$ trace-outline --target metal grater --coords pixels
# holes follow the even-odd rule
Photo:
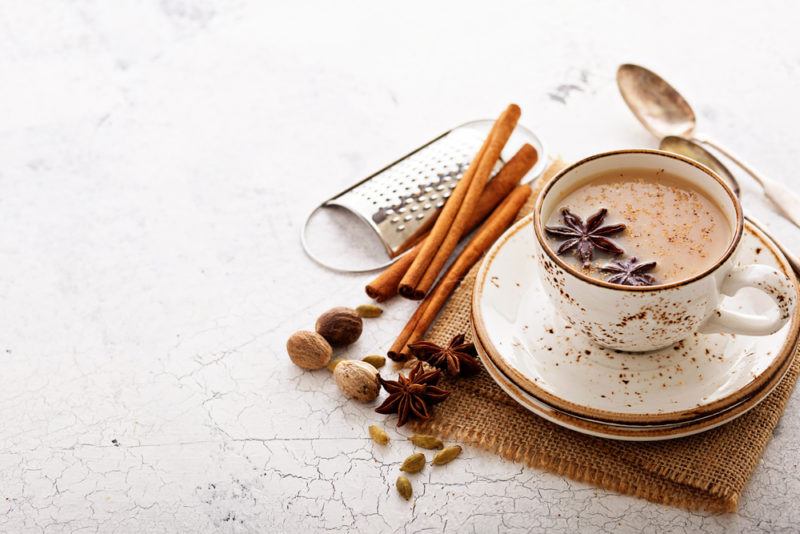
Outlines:
[[[461,178],[488,134],[494,121],[484,120],[465,124],[447,132],[317,206],[308,216],[301,235],[304,248],[310,257],[319,263],[334,270],[350,272],[365,272],[386,266],[416,243],[432,225],[439,211]],[[370,226],[383,243],[390,260],[382,265],[361,268],[339,267],[324,261],[310,251],[306,239],[306,232],[310,219],[317,211],[327,207],[337,207],[349,210]],[[526,181],[538,176],[544,168],[545,158],[541,142],[527,129],[518,125],[492,173],[497,172],[508,158],[525,142],[532,144],[539,152],[539,160],[527,177]]]

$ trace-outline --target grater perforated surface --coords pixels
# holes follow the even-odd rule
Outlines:
[[[397,257],[417,243],[431,226],[490,131],[494,121],[483,119],[466,123],[446,132],[318,205],[307,215],[300,233],[301,244],[310,258],[324,267],[341,272],[370,272],[390,265]],[[353,237],[346,232],[340,234],[342,247],[337,248],[339,238],[330,239],[323,248],[331,249],[330,244],[338,251],[321,254],[309,246],[309,229],[312,219],[325,208],[341,209],[355,215],[377,235],[388,255],[388,261],[351,264],[350,251],[368,245],[363,235],[356,237],[358,245],[348,247],[346,243]],[[526,183],[536,179],[543,172],[548,160],[543,144],[533,132],[518,123],[491,174],[498,172],[506,159],[511,157],[525,143],[531,144],[539,154],[538,161],[521,182]]]
[[[483,142],[485,136],[475,129],[464,128],[453,130],[379,172],[352,188],[326,202],[325,206],[341,206],[357,214],[376,231],[391,256],[395,256],[414,244],[418,236],[428,229],[464,173]],[[499,161],[493,172],[497,172],[503,163]]]

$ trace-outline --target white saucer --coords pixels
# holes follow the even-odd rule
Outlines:
[[[484,259],[477,277],[473,297],[473,320],[475,331],[493,365],[525,394],[573,416],[616,424],[667,424],[691,421],[721,413],[759,394],[787,364],[793,352],[800,327],[800,312],[796,312],[789,323],[774,335],[757,337],[722,334],[698,334],[669,348],[648,353],[624,353],[602,348],[593,344],[557,315],[539,282],[533,252],[534,235],[530,216],[514,224],[495,244]],[[791,270],[782,255],[770,241],[751,225],[746,224],[739,260],[743,263],[760,263],[775,266],[787,273]],[[727,301],[726,305],[746,312],[759,313],[772,308],[771,300],[760,292],[746,289]]]
[[[792,358],[788,359],[786,364],[762,390],[751,398],[729,409],[717,414],[700,418],[694,421],[671,424],[633,425],[605,423],[577,417],[559,410],[529,395],[520,389],[494,365],[473,330],[475,345],[484,367],[495,382],[516,402],[533,413],[557,425],[582,433],[598,437],[626,441],[653,441],[682,438],[710,430],[729,422],[746,413],[757,405],[769,395],[780,382],[790,367]]]

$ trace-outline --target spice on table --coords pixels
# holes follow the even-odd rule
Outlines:
[[[396,488],[398,492],[405,500],[409,500],[411,498],[413,490],[410,481],[406,477],[401,475],[397,479],[396,484]]]
[[[443,449],[443,442],[435,436],[427,435],[421,435],[413,434],[409,439],[414,445],[422,448],[432,450],[439,449]]]
[[[406,345],[413,337],[413,333],[425,312],[432,295],[430,295],[424,300],[423,300],[414,312],[398,336],[393,344],[387,352],[387,356],[395,362],[405,362],[411,360],[411,355]],[[433,293],[437,293],[435,289]]]
[[[403,463],[400,468],[400,471],[411,473],[418,473],[424,468],[426,461],[425,457],[423,453],[414,453],[405,459]]]
[[[317,319],[315,329],[322,336],[333,346],[341,346],[348,345],[356,341],[360,337],[363,326],[363,321],[356,311],[345,307],[336,307],[324,313]]]
[[[601,226],[608,212],[606,208],[601,209],[587,219],[586,223],[578,216],[565,207],[561,211],[564,226],[546,226],[545,231],[549,236],[564,240],[556,251],[560,255],[574,249],[576,255],[581,261],[584,267],[590,266],[595,248],[615,255],[624,254],[623,250],[607,237],[623,231],[627,227],[623,224]]]
[[[345,360],[342,358],[334,358],[330,360],[326,367],[331,373],[333,373],[337,365],[343,361]]]
[[[397,380],[386,380],[378,375],[378,380],[389,395],[385,400],[375,411],[382,414],[398,413],[397,427],[402,426],[412,417],[425,421],[431,417],[430,407],[434,404],[443,401],[450,393],[436,386],[442,374],[439,370],[425,371],[422,363],[418,362],[407,377],[400,374]]]
[[[362,357],[362,361],[368,363],[378,369],[385,365],[385,357],[380,355],[370,355],[363,358]]]
[[[371,304],[365,304],[357,306],[355,310],[358,315],[363,318],[376,318],[380,316],[383,312],[382,308],[378,306]]]
[[[352,360],[344,360],[338,364],[334,370],[334,379],[340,390],[348,397],[363,402],[369,402],[374,400],[378,395],[380,388],[378,380],[378,371],[371,365],[362,361]]]
[[[477,354],[474,344],[465,342],[465,334],[456,334],[447,346],[440,346],[430,341],[420,341],[409,345],[409,350],[414,357],[444,371],[451,376],[475,374],[480,368],[480,364],[476,358]]]
[[[538,161],[538,151],[531,145],[526,143],[516,153],[487,184],[471,217],[464,235],[469,234],[483,222],[492,212],[511,192]],[[397,295],[401,280],[421,249],[423,243],[418,243],[368,284],[365,289],[368,296],[379,302],[383,302]]]
[[[305,331],[298,331],[291,335],[286,344],[287,352],[292,362],[304,369],[311,370],[320,369],[326,366],[330,362],[332,354],[332,349],[330,345],[322,336],[315,332]]]
[[[430,233],[423,243],[421,249],[401,280],[399,291],[402,296],[417,300],[422,299],[430,289],[467,228],[468,223],[501,152],[518,122],[521,112],[520,108],[515,104],[510,104],[495,122],[489,134],[478,153],[470,164],[439,215]]]
[[[456,445],[445,448],[437,453],[434,457],[432,461],[432,465],[443,465],[449,463],[461,454],[462,450],[460,446]]]
[[[392,265],[388,267],[365,287],[366,294],[378,302],[383,302],[397,295],[400,282],[420,251],[422,246],[421,242],[398,259]]]
[[[371,439],[375,442],[381,445],[385,445],[389,443],[390,439],[387,433],[381,428],[376,425],[370,425],[368,429]]]

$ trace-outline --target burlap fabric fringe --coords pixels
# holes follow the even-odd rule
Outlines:
[[[559,427],[525,410],[502,391],[484,370],[472,378],[443,382],[444,387],[452,392],[445,402],[436,406],[434,417],[426,423],[414,423],[415,431],[432,433],[491,451],[507,459],[524,463],[607,489],[661,503],[692,509],[705,509],[718,512],[728,512],[736,509],[742,492],[753,472],[783,412],[800,372],[800,358],[795,358],[787,375],[772,394],[758,406],[743,416],[721,427],[698,435],[676,440],[643,443],[625,442],[595,438]],[[444,343],[457,333],[469,332],[470,297],[478,265],[460,285],[426,337]],[[521,212],[520,216],[529,213],[537,190]],[[551,176],[564,163],[556,162],[548,169]]]

